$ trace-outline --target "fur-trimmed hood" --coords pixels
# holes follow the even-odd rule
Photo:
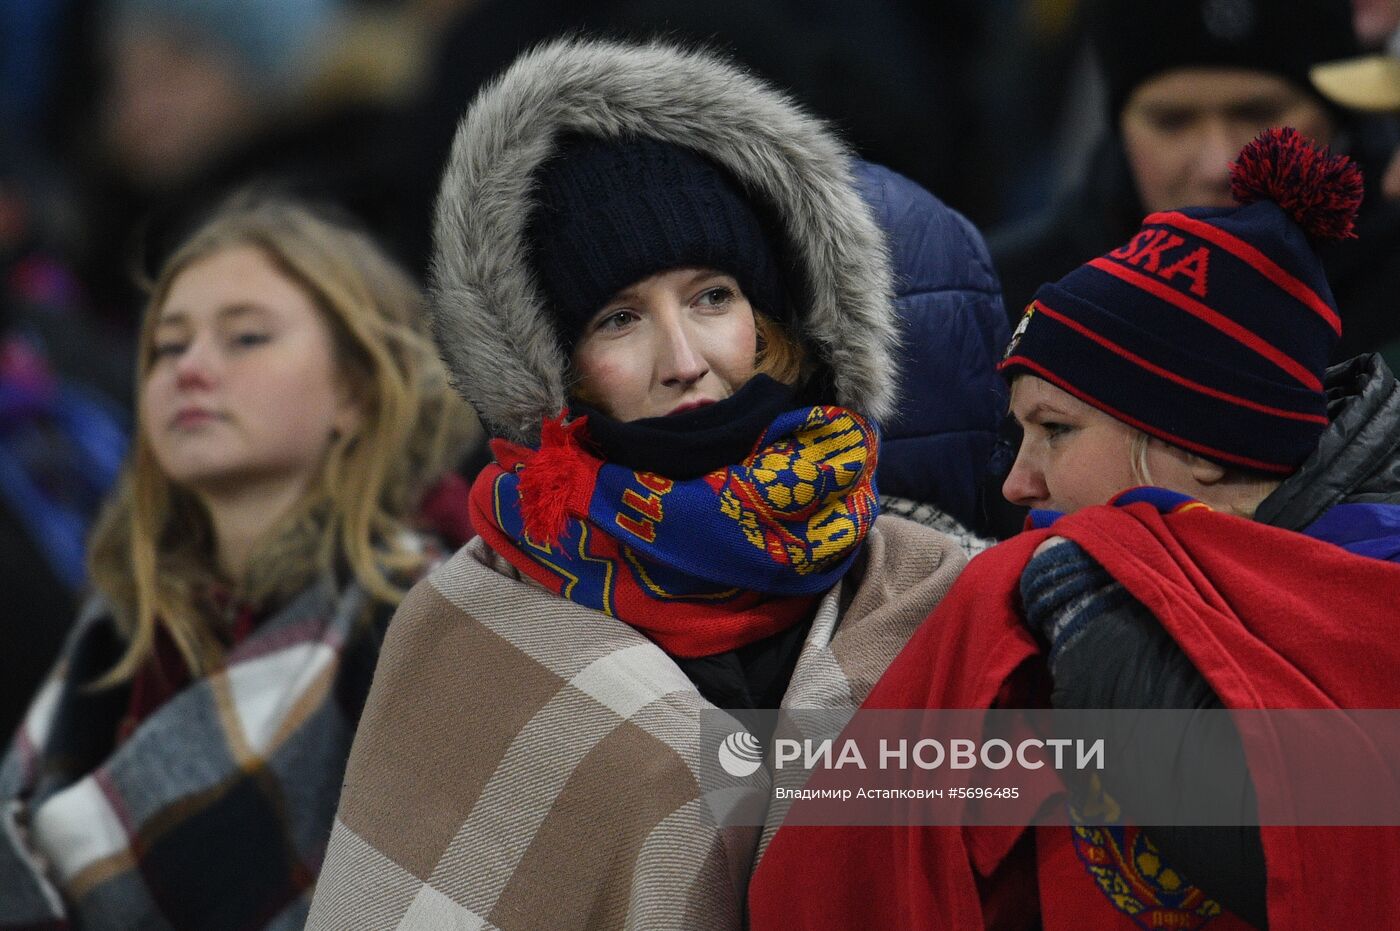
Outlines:
[[[535,443],[542,418],[556,416],[566,405],[566,362],[529,263],[526,229],[531,212],[534,174],[564,134],[647,136],[696,149],[724,168],[781,223],[799,297],[797,336],[831,373],[837,402],[880,420],[894,407],[896,322],[892,303],[892,277],[884,239],[852,178],[853,155],[822,122],[806,114],[785,96],[722,57],[665,43],[639,45],[571,39],[553,42],[523,56],[478,95],[458,127],[436,206],[432,278],[434,333],[456,385],[496,436]]]

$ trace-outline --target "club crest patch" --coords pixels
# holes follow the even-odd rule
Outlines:
[[[1003,355],[1003,360],[1011,358],[1025,333],[1034,314],[1036,305],[1032,301],[1026,308],[1015,329]]]

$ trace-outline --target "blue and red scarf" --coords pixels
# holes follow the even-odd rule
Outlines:
[[[499,440],[492,443],[496,461],[481,473],[471,489],[471,520],[487,543],[520,571],[565,598],[623,620],[678,657],[702,657],[733,650],[778,632],[810,615],[815,599],[833,586],[850,567],[878,513],[875,480],[879,441],[874,427],[861,416],[838,406],[814,406],[780,413],[741,462],[686,481],[603,462],[586,447],[586,416],[566,425],[562,417],[544,422],[538,451]]]

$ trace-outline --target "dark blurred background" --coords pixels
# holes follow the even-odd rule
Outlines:
[[[1087,150],[1097,108],[1074,0],[885,0],[856,4],[826,0],[196,0],[0,0],[0,111],[4,118],[0,170],[5,196],[0,245],[9,256],[23,239],[52,248],[76,274],[94,315],[127,325],[140,302],[132,271],[152,268],[199,204],[251,176],[274,177],[297,191],[337,199],[375,228],[402,258],[421,271],[429,248],[427,213],[455,123],[476,89],[526,47],[565,32],[643,37],[665,35],[723,47],[836,124],[861,153],[917,180],[984,228],[1034,213]]]

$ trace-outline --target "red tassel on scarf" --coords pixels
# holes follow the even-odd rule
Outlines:
[[[494,456],[502,468],[516,471],[518,478],[519,507],[526,535],[531,541],[550,547],[557,545],[567,529],[569,520],[586,518],[601,461],[589,454],[582,444],[587,418],[583,417],[565,425],[566,411],[551,419],[542,420],[539,450],[534,450],[502,440],[494,440],[491,445]]]
[[[1325,149],[1316,149],[1311,141],[1289,126],[1265,131],[1245,147],[1231,167],[1231,187],[1234,198],[1243,206],[1262,200],[1272,200],[1313,239],[1355,239],[1354,222],[1363,197],[1363,180],[1359,168],[1346,156],[1333,156]]]

